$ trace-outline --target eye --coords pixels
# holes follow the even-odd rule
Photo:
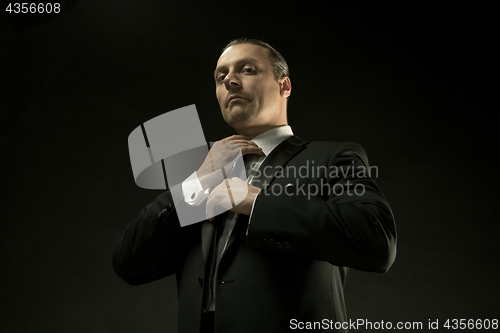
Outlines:
[[[220,73],[217,77],[217,81],[220,82],[224,80],[226,76],[226,74],[222,73]]]
[[[243,69],[243,72],[248,73],[254,73],[255,71],[255,69],[253,68],[247,67]]]

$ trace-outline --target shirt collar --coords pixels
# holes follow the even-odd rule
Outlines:
[[[260,148],[261,146],[263,153],[267,156],[283,141],[292,136],[293,134],[291,127],[287,125],[276,127],[258,135],[251,140],[256,143]]]

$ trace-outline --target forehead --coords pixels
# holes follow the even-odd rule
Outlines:
[[[238,44],[232,46],[228,48],[223,52],[219,58],[217,63],[217,67],[228,66],[241,60],[250,58],[256,60],[261,63],[266,65],[270,64],[268,53],[269,51],[265,48],[259,45],[251,44]]]

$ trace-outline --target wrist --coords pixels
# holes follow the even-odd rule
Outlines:
[[[218,185],[223,181],[223,177],[222,172],[219,170],[212,172],[207,173],[202,170],[196,172],[198,178],[203,189],[203,190],[212,189],[216,187]]]

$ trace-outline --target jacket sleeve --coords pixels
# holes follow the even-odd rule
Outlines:
[[[181,228],[174,205],[170,189],[160,195],[140,212],[136,219],[132,221],[120,235],[116,244],[113,255],[113,266],[116,274],[130,285],[137,285],[147,283],[175,273],[181,261],[187,245],[194,237],[193,232],[197,225],[186,226]]]
[[[334,265],[376,272],[386,272],[395,260],[396,250],[396,229],[393,215],[390,206],[368,171],[370,170],[364,149],[356,143],[345,143],[338,146],[332,153],[325,172],[319,177],[306,179],[298,179],[294,191],[282,189],[281,193],[270,186],[259,194],[255,202],[247,237],[247,244],[258,248],[311,257],[318,260],[327,261]],[[285,181],[292,183],[291,179]]]

